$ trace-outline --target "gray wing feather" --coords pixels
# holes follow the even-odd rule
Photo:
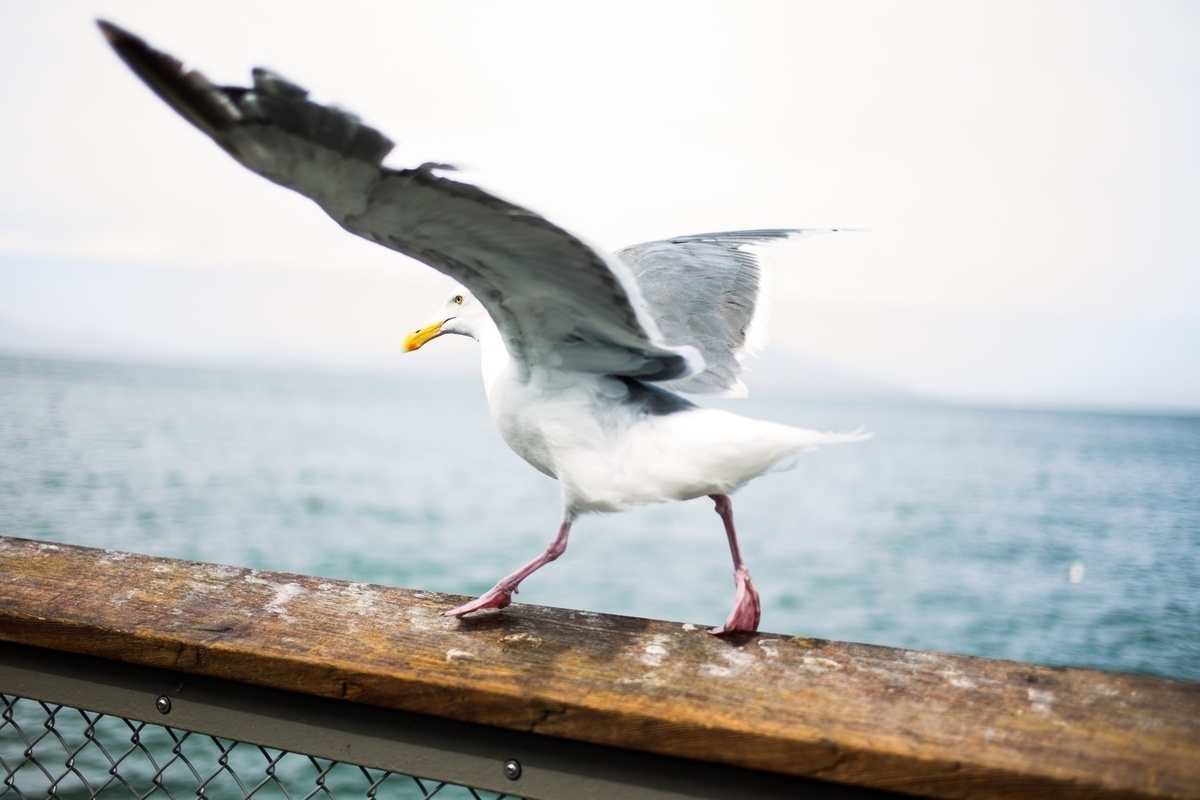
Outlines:
[[[525,364],[665,381],[690,374],[699,367],[694,350],[664,346],[628,269],[536,214],[475,187],[435,174],[443,166],[434,164],[399,170],[381,166],[394,143],[350,113],[310,101],[305,90],[268,71],[254,70],[252,88],[220,87],[114,25],[101,21],[100,27],[119,56],[161,98],[248,169],[312,199],[345,229],[416,259],[458,280],[480,299],[497,323],[514,357]]]
[[[700,352],[706,365],[702,372],[667,384],[670,388],[689,393],[746,393],[739,378],[744,357],[752,351],[751,331],[765,325],[764,273],[756,254],[747,247],[827,232],[819,229],[765,229],[691,235],[634,245],[615,254],[631,268],[665,342],[694,345]]]

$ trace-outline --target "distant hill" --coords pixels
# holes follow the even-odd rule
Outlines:
[[[474,375],[478,369],[477,344],[462,337],[447,337],[431,347],[414,354],[403,354],[396,342],[375,349],[351,348],[323,352],[255,347],[204,351],[187,348],[163,348],[152,342],[129,341],[87,332],[73,333],[38,331],[0,319],[0,352],[24,355],[89,359],[218,364],[331,369],[372,372],[405,372],[442,375]],[[764,392],[823,397],[898,398],[913,396],[911,391],[868,377],[854,374],[780,347],[768,347],[763,357],[747,359],[743,379],[753,396]]]
[[[915,396],[912,391],[880,380],[846,371],[799,353],[779,347],[768,347],[762,357],[747,359],[742,377],[752,394],[766,391],[799,395],[838,397],[857,397],[905,398]]]

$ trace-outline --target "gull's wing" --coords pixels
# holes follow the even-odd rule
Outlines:
[[[739,378],[744,357],[765,343],[767,318],[770,305],[764,272],[755,252],[746,248],[786,239],[802,238],[829,232],[836,229],[765,229],[689,235],[635,245],[619,251],[615,254],[631,268],[665,342],[692,345],[700,351],[705,365],[703,372],[668,383],[669,388],[690,393],[715,393],[744,395],[746,390]]]
[[[503,334],[512,356],[527,365],[664,380],[686,376],[701,366],[694,349],[665,346],[627,268],[534,213],[472,186],[434,174],[442,165],[425,164],[413,169],[392,169],[381,165],[393,142],[349,113],[309,101],[305,90],[266,70],[254,70],[252,88],[220,87],[126,31],[101,20],[100,27],[118,55],[161,98],[248,169],[312,199],[345,229],[423,262],[461,282],[485,305]]]

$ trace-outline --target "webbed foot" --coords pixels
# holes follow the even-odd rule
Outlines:
[[[474,600],[444,612],[442,616],[453,617],[458,617],[478,610],[490,608],[502,609],[510,605],[512,592],[504,589],[499,585]]]
[[[757,631],[761,616],[761,603],[757,592],[752,585],[748,569],[741,565],[735,572],[736,593],[733,609],[724,625],[708,630],[712,635],[722,635],[737,632],[753,633]]]

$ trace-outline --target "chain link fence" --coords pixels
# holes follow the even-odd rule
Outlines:
[[[276,800],[347,800],[351,798],[466,800],[505,800],[512,796],[253,744],[0,693],[0,798],[30,800],[82,800],[86,798],[192,798]]]

